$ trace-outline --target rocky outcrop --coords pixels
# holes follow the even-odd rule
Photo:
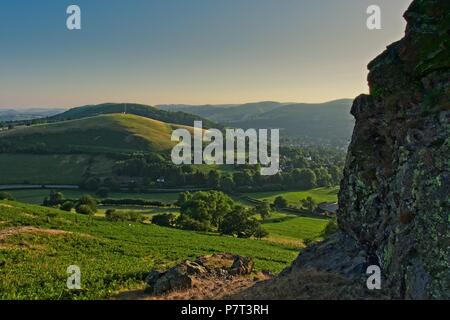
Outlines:
[[[449,221],[450,217],[450,1],[438,0],[415,0],[404,15],[408,23],[405,37],[394,44],[369,64],[369,77],[370,95],[362,95],[355,99],[351,112],[357,119],[348,155],[339,198],[338,224],[341,231],[334,238],[306,250],[284,274],[290,273],[293,269],[308,268],[338,273],[352,279],[358,279],[364,276],[367,265],[379,265],[382,271],[383,286],[390,297],[404,299],[450,299],[450,248]]]
[[[146,280],[148,287],[147,292],[156,295],[160,295],[179,290],[188,289],[194,287],[197,282],[204,280],[215,278],[231,278],[237,276],[248,275],[253,272],[254,263],[252,259],[245,257],[224,253],[200,257],[193,261],[187,260],[163,272],[157,271],[151,271]]]

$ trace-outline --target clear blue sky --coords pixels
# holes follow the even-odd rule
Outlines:
[[[390,43],[402,37],[405,25],[402,15],[412,0],[126,0],[38,0],[1,0],[0,5],[0,107],[19,107],[38,106],[65,107],[111,101],[126,101],[150,104],[179,103],[199,104],[208,103],[236,103],[265,100],[315,102],[341,98],[351,98],[367,90],[366,78],[367,74],[366,65]],[[366,27],[366,9],[372,3],[382,7],[383,30],[369,31]],[[78,4],[82,11],[82,31],[68,31],[66,27],[66,7],[71,4]]]

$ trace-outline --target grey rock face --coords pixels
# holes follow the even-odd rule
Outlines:
[[[393,298],[408,299],[450,299],[450,293],[450,196],[450,1],[434,0],[415,0],[405,14],[408,25],[404,38],[388,47],[386,51],[369,64],[369,77],[370,95],[361,95],[353,102],[352,113],[357,119],[346,163],[339,199],[338,222],[341,234],[322,244],[314,246],[299,256],[292,268],[313,267],[318,269],[337,272],[353,278],[362,273],[365,265],[374,264],[381,266],[385,287]]]

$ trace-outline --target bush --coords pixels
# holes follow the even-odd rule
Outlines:
[[[90,206],[83,204],[76,206],[76,212],[80,214],[89,215],[93,215],[94,213],[94,212],[90,207]]]
[[[189,216],[181,214],[179,217],[176,221],[176,225],[180,228],[185,230],[198,231],[209,231],[210,229],[210,223],[206,222],[202,222],[191,218]]]
[[[287,207],[288,206],[288,202],[285,198],[281,196],[277,196],[274,201],[274,207],[279,209],[283,209]]]
[[[259,239],[261,239],[267,237],[269,235],[268,231],[263,228],[260,226],[259,225],[255,231],[254,236],[255,237]]]
[[[97,212],[97,201],[92,197],[88,195],[84,195],[78,200],[76,208],[82,205],[88,206],[90,210],[94,213]]]
[[[70,201],[68,201],[64,202],[61,206],[60,209],[64,211],[71,212],[71,211],[74,207],[74,203]]]
[[[13,196],[10,194],[6,192],[0,192],[0,200],[8,200],[13,201],[15,200]]]
[[[121,222],[125,221],[129,221],[134,222],[139,221],[142,217],[142,216],[139,212],[131,211],[117,211],[114,209],[109,209],[105,212],[105,216],[107,220],[117,222],[121,221]]]
[[[249,238],[255,234],[260,225],[261,224],[252,217],[252,212],[246,208],[242,206],[235,206],[233,210],[225,215],[219,226],[219,231],[223,234],[231,235],[235,235],[240,238]]]
[[[339,230],[336,219],[330,220],[322,232],[321,235],[324,239],[328,238]]]
[[[152,223],[160,226],[167,227],[172,227],[175,225],[176,217],[175,215],[170,213],[165,213],[167,214],[159,214],[152,217]]]

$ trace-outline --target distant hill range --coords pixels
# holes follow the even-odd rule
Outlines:
[[[119,103],[104,103],[106,104],[93,105],[89,105],[73,108],[67,111],[48,118],[48,121],[52,122],[57,121],[72,120],[108,114],[130,114],[163,122],[189,126],[193,126],[195,120],[202,120],[204,124],[204,127],[216,127],[219,125],[201,116],[191,114],[181,111],[168,111],[146,105],[139,104]]]
[[[4,117],[9,114],[9,119],[16,117],[16,129],[0,134],[0,143],[8,137],[15,136],[15,146],[19,147],[45,144],[46,148],[58,148],[61,138],[67,150],[68,146],[79,148],[96,146],[107,148],[140,150],[150,146],[150,150],[161,150],[171,145],[167,130],[175,126],[183,126],[192,127],[195,120],[201,120],[205,128],[222,128],[227,127],[246,128],[281,128],[281,138],[297,145],[327,145],[345,148],[351,136],[354,120],[350,113],[352,99],[343,99],[319,104],[265,102],[251,103],[239,105],[205,105],[201,106],[179,105],[162,105],[154,107],[140,104],[110,103],[77,107],[57,114],[58,110],[40,109],[22,110],[30,116],[24,120],[13,111],[3,113]],[[131,145],[128,141],[122,147],[120,143],[127,133],[131,133]],[[109,138],[116,137],[117,143],[108,144]],[[160,135],[156,134],[155,130],[162,130]]]
[[[63,112],[67,109],[59,108],[34,108],[20,109],[4,108],[0,108],[0,121],[17,121],[30,120],[52,116]]]
[[[280,128],[282,137],[303,144],[311,144],[330,145],[343,147],[347,145],[350,139],[354,125],[354,120],[350,113],[352,99],[342,99],[318,104],[296,103],[263,102],[238,105],[201,105],[197,106],[185,105],[161,105],[156,107],[168,111],[183,111],[200,116],[227,126],[243,128]]]

